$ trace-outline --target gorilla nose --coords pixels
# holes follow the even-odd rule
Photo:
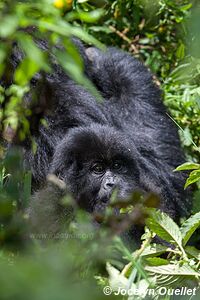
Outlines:
[[[106,188],[113,188],[114,186],[114,182],[108,182],[110,183],[106,183],[105,187],[106,185]]]
[[[112,181],[107,181],[104,186],[105,190],[109,191],[113,189],[115,187],[115,183],[114,180]]]

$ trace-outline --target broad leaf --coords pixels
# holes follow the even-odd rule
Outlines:
[[[93,23],[97,21],[103,14],[104,11],[101,9],[97,9],[95,10],[90,12],[86,12],[82,11],[69,13],[66,17],[66,21],[70,22],[71,21],[77,19],[79,19],[84,22],[89,23]]]
[[[181,266],[173,264],[167,264],[169,265],[155,266],[145,266],[145,270],[149,273],[153,273],[155,275],[171,275],[176,276],[174,275],[189,276],[196,276],[200,277],[200,273],[191,268],[188,264],[185,264]]]
[[[149,257],[164,254],[167,248],[168,247],[158,244],[152,244],[148,246],[143,250],[143,252],[141,254],[142,257]]]
[[[200,225],[200,212],[193,215],[183,223],[180,229],[182,235],[183,245],[187,245],[186,244],[192,235],[195,231]]]
[[[61,21],[58,23],[57,24],[39,20],[40,21],[35,22],[36,26],[37,25],[42,29],[51,31],[63,36],[68,37],[75,36],[80,39],[87,43],[90,43],[98,47],[103,49],[105,48],[103,44],[101,43],[95,38],[89,34],[80,27],[75,27],[63,21]]]
[[[17,16],[13,15],[9,15],[1,19],[0,33],[0,37],[5,38],[15,33],[16,29],[17,29],[19,20]]]
[[[47,63],[44,51],[37,47],[30,35],[20,32],[17,34],[17,38],[21,47],[29,59],[33,61],[38,65],[39,65],[41,69],[43,69],[48,72],[50,72],[50,68]]]
[[[162,239],[170,243],[177,244],[181,249],[182,247],[182,236],[178,226],[177,225],[168,215],[162,212],[153,210],[150,210],[152,216],[147,219],[147,226]]]
[[[108,263],[106,268],[109,275],[109,283],[112,289],[116,291],[117,290],[120,288],[127,289],[129,285],[129,283],[128,279],[124,276],[120,274],[119,270],[118,270],[114,267]]]
[[[73,79],[78,83],[86,88],[92,94],[99,100],[102,100],[102,98],[99,92],[98,91],[89,79],[85,76],[84,75],[80,67],[76,62],[73,57],[66,52],[60,51],[61,50],[56,50],[55,53],[56,56],[58,61],[63,68],[70,76]]]
[[[175,169],[175,171],[190,170],[194,169],[198,169],[200,168],[200,164],[198,164],[190,162],[187,162],[179,166]]]
[[[147,273],[149,273],[150,278],[151,277],[155,277],[153,278],[156,279],[156,284],[160,286],[174,286],[183,285],[183,282],[186,281],[192,277],[199,277],[200,279],[200,273],[199,273],[194,270],[187,264],[185,264],[181,266],[172,264],[167,264],[169,265],[155,266],[146,266],[145,269]]]
[[[200,180],[200,170],[195,170],[191,172],[188,179],[187,180],[184,187],[185,189],[190,185]]]
[[[161,258],[157,257],[153,257],[151,258],[146,258],[145,260],[149,266],[155,266],[168,265],[169,263],[170,262],[166,259]]]
[[[38,72],[40,68],[39,67],[35,62],[28,58],[25,58],[20,64],[17,68],[14,75],[15,82],[20,85],[24,85],[28,83],[31,78]]]
[[[122,275],[121,275],[119,271],[108,263],[107,266],[107,271],[109,275],[109,285],[112,291],[118,291],[123,290],[127,292],[127,296],[130,292],[131,295],[133,295],[128,298],[130,300],[134,298],[135,300],[144,299],[146,295],[146,292],[149,286],[149,283],[144,279],[140,280],[137,284],[130,282],[130,277],[128,281],[128,279]],[[137,296],[138,294],[138,298]]]
[[[200,261],[200,250],[198,250],[194,247],[192,246],[188,246],[184,248],[186,249],[185,250],[188,255],[193,257],[194,258],[198,260],[196,261]]]

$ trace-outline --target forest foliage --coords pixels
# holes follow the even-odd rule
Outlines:
[[[145,299],[145,291],[152,288],[158,291],[160,287],[177,288],[184,286],[199,288],[200,282],[199,278],[200,244],[197,230],[200,225],[200,103],[200,6],[198,1],[173,0],[112,0],[41,0],[32,1],[0,0],[0,77],[6,84],[0,86],[0,258],[0,299],[76,299],[104,299],[103,288],[109,285],[114,292],[118,286],[126,290],[142,289],[143,294],[133,299]],[[106,45],[118,46],[143,61],[155,73],[154,81],[163,89],[163,98],[175,123],[178,127],[186,156],[186,163],[178,167],[176,171],[189,170],[190,174],[185,185],[186,189],[190,184],[194,191],[194,203],[192,216],[179,227],[165,214],[151,209],[138,207],[141,216],[146,216],[146,231],[142,239],[142,246],[132,254],[116,234],[116,230],[124,221],[123,217],[119,220],[112,217],[112,206],[107,210],[102,231],[98,232],[91,226],[90,216],[77,209],[77,224],[72,223],[69,234],[58,241],[55,235],[51,241],[42,236],[40,241],[28,235],[28,227],[27,216],[24,210],[28,205],[31,194],[31,175],[23,170],[21,150],[17,149],[6,154],[7,143],[23,141],[30,132],[31,109],[23,106],[23,100],[30,87],[29,82],[38,71],[52,72],[48,55],[53,52],[58,62],[70,77],[97,96],[97,101],[100,96],[93,85],[83,74],[83,63],[71,40],[72,36],[80,39],[87,44],[91,44],[103,49]],[[13,71],[9,62],[16,42],[25,54],[19,66]],[[49,53],[40,50],[35,40],[44,38],[48,40],[50,49]],[[155,234],[166,242],[162,246],[154,243]],[[110,294],[109,298],[118,299],[123,297]],[[59,43],[66,51],[54,47]],[[192,240],[196,248],[190,245]]]

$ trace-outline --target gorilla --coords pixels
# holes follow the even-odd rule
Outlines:
[[[85,47],[79,42],[75,43],[80,52],[85,66],[85,74],[102,96],[103,100],[99,101],[82,86],[70,79],[58,65],[54,64],[54,73],[45,75],[45,82],[42,87],[38,84],[40,75],[31,81],[33,89],[39,91],[38,98],[44,97],[48,103],[53,103],[45,115],[46,126],[39,124],[39,130],[33,135],[38,148],[34,154],[28,141],[25,146],[25,164],[32,171],[34,196],[31,202],[29,212],[32,223],[37,226],[42,219],[43,225],[48,220],[50,231],[60,231],[56,224],[68,214],[59,205],[59,198],[65,193],[65,189],[52,186],[48,187],[47,178],[48,174],[53,174],[64,183],[67,191],[72,194],[78,206],[90,213],[103,211],[108,204],[113,191],[117,190],[117,198],[125,199],[137,190],[158,195],[160,200],[159,208],[178,222],[180,218],[188,215],[191,207],[190,199],[183,190],[185,174],[173,172],[176,167],[184,162],[184,156],[181,148],[176,126],[170,118],[162,101],[161,92],[154,82],[151,73],[141,62],[127,53],[111,47],[104,51],[91,47]]]

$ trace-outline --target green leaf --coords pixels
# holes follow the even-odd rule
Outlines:
[[[93,23],[97,21],[103,14],[103,9],[97,9],[90,12],[79,11],[77,12],[73,12],[67,15],[66,18],[67,21],[71,21],[76,19],[80,19],[80,20],[85,22],[88,23]]]
[[[192,276],[195,279],[196,276],[200,277],[200,273],[199,273],[194,270],[187,264],[185,264],[181,266],[173,264],[167,264],[169,265],[155,266],[145,266],[145,270],[148,272],[150,277],[154,277],[156,280],[157,285],[163,286],[167,286],[174,285],[174,284],[179,285],[179,284],[183,285],[183,282]]]
[[[187,246],[186,248],[185,246],[185,250],[188,255],[193,257],[193,258],[197,259],[198,263],[200,260],[200,251],[195,248],[196,247],[191,246]]]
[[[168,265],[169,263],[169,261],[165,259],[157,257],[154,257],[150,258],[146,258],[145,260],[149,266],[155,266]]]
[[[190,131],[189,127],[185,127],[184,130],[181,131],[181,135],[183,136],[183,142],[184,146],[188,146],[192,145],[193,141],[192,139],[192,135]]]
[[[0,44],[0,63],[1,65],[6,57],[7,53],[7,49],[6,45],[2,44]]]
[[[90,1],[88,0],[77,0],[78,3],[84,3]]]
[[[145,248],[141,254],[141,257],[147,257],[159,255],[165,253],[165,252],[167,248],[168,247],[158,244],[152,244],[146,247]]]
[[[184,80],[189,79],[191,76],[191,64],[189,63],[185,63],[180,65],[171,72],[170,76],[176,84],[177,83],[184,82]]]
[[[107,34],[112,33],[111,29],[105,26],[90,26],[90,31],[97,32],[103,32]]]
[[[85,87],[89,92],[97,98],[97,100],[101,101],[102,99],[101,95],[100,94],[90,80],[85,76],[84,75],[79,65],[77,65],[77,64],[73,57],[66,52],[60,51],[61,50],[56,50],[55,53],[56,56],[58,61],[65,71],[69,74],[71,78],[81,85]]]
[[[21,32],[17,34],[17,38],[20,45],[22,49],[23,49],[27,56],[30,60],[35,62],[41,68],[48,72],[50,72],[50,68],[47,63],[44,51],[43,51],[37,47],[32,38],[28,35],[22,32]]]
[[[200,164],[198,164],[191,162],[187,162],[179,166],[174,170],[176,171],[189,170],[196,169],[200,169]]]
[[[200,210],[200,189],[199,189],[193,193],[193,205],[192,210],[194,213],[198,213]]]
[[[191,276],[196,276],[200,277],[200,273],[197,272],[193,269],[187,264],[185,264],[181,266],[173,264],[167,264],[169,265],[157,266],[146,266],[145,269],[146,271],[154,273],[154,275],[158,274],[165,275],[174,275]]]
[[[182,11],[186,11],[190,9],[192,7],[192,3],[188,3],[190,4],[185,4],[187,5],[180,6],[180,10]]]
[[[124,276],[120,274],[119,270],[118,270],[110,264],[108,262],[106,268],[109,275],[109,283],[111,287],[114,291],[117,291],[119,288],[126,289],[128,288],[128,283],[129,283],[128,279]]]
[[[7,56],[9,52],[7,45],[5,45],[1,43],[0,46],[0,78],[4,72],[5,68],[5,66],[4,61],[5,61]],[[1,104],[2,94],[0,97],[1,97],[0,102]],[[1,113],[1,109],[0,111]]]
[[[182,236],[183,242],[183,246],[186,245],[186,244],[192,235],[195,231],[200,225],[200,212],[193,215],[183,223],[180,229]]]
[[[184,187],[185,189],[190,185],[193,183],[194,183],[200,180],[200,170],[195,170],[191,172],[188,179],[187,179]]]
[[[94,37],[90,35],[79,27],[72,27],[71,30],[71,34],[77,37],[87,43],[90,43],[99,48],[103,50],[105,50],[105,46],[95,38]]]
[[[5,38],[13,34],[16,30],[18,26],[18,21],[19,23],[18,17],[17,17],[14,15],[10,15],[1,19],[0,28],[0,37]]]
[[[128,279],[119,272],[118,270],[108,263],[106,268],[109,276],[109,286],[111,287],[112,291],[117,291],[120,289],[126,290],[127,291],[127,295],[131,290],[131,293],[136,295],[137,294],[142,295],[143,293],[146,294],[146,292],[149,286],[149,284],[147,280],[143,279],[138,282],[137,285],[130,280],[131,277]],[[134,296],[134,299],[140,299],[142,298],[138,298]]]
[[[23,194],[24,208],[26,204],[27,207],[28,206],[31,195],[31,186],[32,174],[29,170],[24,176],[24,181]]]
[[[84,70],[84,65],[82,57],[80,55],[79,51],[78,51],[76,46],[74,44],[70,39],[66,39],[66,38],[63,40],[63,44],[65,48],[68,55],[69,55],[68,58],[70,61],[71,59],[73,63],[78,65],[82,73]]]
[[[39,71],[40,68],[35,62],[28,58],[25,58],[20,64],[17,68],[15,72],[14,77],[15,83],[19,84],[20,85],[26,85],[29,81],[35,74],[35,73]]]
[[[147,226],[162,239],[170,243],[177,244],[181,249],[182,247],[182,236],[178,226],[168,215],[162,212],[154,210],[150,210],[150,213],[151,217],[147,219]]]
[[[101,43],[95,38],[83,30],[82,28],[78,27],[71,26],[71,25],[63,21],[59,21],[57,24],[39,20],[38,22],[35,22],[41,29],[48,30],[64,36],[67,37],[75,36],[87,43],[90,43],[102,49],[104,49],[105,48],[103,44]]]

